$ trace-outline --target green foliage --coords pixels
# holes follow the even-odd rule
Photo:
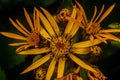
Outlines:
[[[111,44],[115,46],[120,47],[120,42],[115,41],[111,41]]]
[[[80,70],[80,77],[84,78],[82,79],[84,80],[88,80],[86,70],[81,67]]]
[[[6,77],[4,70],[0,67],[0,80],[7,80]]]

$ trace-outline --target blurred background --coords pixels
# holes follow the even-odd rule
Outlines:
[[[55,14],[57,12],[61,9],[65,7],[69,8],[71,5],[71,1],[69,0],[0,0],[0,32],[3,31],[7,31],[17,33],[19,34],[19,32],[13,27],[9,21],[9,17],[10,17],[15,20],[16,18],[20,20],[24,25],[27,25],[27,23],[24,16],[23,9],[24,7],[28,11],[31,16],[33,12],[33,8],[35,7],[39,8],[41,6],[48,10],[51,14]],[[16,41],[16,40],[4,37],[5,36],[0,35],[0,80],[34,80],[33,73],[31,72],[28,73],[23,75],[20,75],[20,71],[21,73],[26,67],[30,65],[32,60],[33,56],[18,55],[15,51],[16,49],[16,47],[11,47],[7,45],[10,43]],[[100,60],[95,63],[100,69],[108,78],[108,80],[115,80],[117,77],[117,80],[120,80],[119,72],[120,70],[120,46],[112,45],[110,44],[104,47],[103,48],[103,54],[104,54]],[[94,10],[94,6],[96,5],[100,11],[101,6],[104,4],[105,4],[105,9],[106,9],[111,5],[114,3],[116,3],[116,5],[114,9],[108,17],[102,22],[102,26],[107,27],[109,24],[114,23],[120,23],[120,0],[77,0],[81,3],[85,10],[88,17],[89,18],[91,18]]]

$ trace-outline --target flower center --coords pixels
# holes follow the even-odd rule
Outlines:
[[[87,33],[90,34],[94,35],[95,34],[99,32],[101,28],[100,25],[101,24],[96,23],[92,23],[92,25],[87,29],[86,30]],[[89,25],[89,24],[88,23],[88,25]]]
[[[68,42],[65,38],[61,37],[57,37],[59,38],[54,38],[50,44],[51,49],[53,54],[58,56],[59,57],[64,56],[69,53],[69,50],[71,46],[69,40]]]
[[[30,46],[38,47],[40,40],[40,38],[38,34],[34,32],[32,33],[30,33],[32,34],[27,37],[27,41]]]

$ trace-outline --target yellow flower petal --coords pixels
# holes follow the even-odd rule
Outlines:
[[[48,48],[44,47],[46,48],[34,49],[27,50],[17,53],[20,54],[27,55],[25,54],[33,55],[46,53],[50,51],[50,48]]]
[[[34,30],[33,23],[32,22],[29,15],[26,10],[27,9],[23,8],[24,9],[24,13],[27,21],[29,25],[32,30],[33,32]]]
[[[13,26],[17,29],[23,34],[27,36],[28,36],[28,33],[27,33],[19,26],[10,18],[9,19]]]
[[[44,15],[40,12],[39,11],[40,18],[44,26],[47,31],[51,36],[55,36],[55,34],[52,28],[52,27],[49,22]]]
[[[65,35],[69,34],[73,26],[74,22],[73,22],[70,20],[69,20],[65,29],[64,35],[65,33]],[[70,18],[75,18],[76,16],[76,11],[74,7]]]
[[[34,69],[35,69],[43,64],[49,60],[51,55],[49,54],[41,58],[32,64],[21,73],[22,74],[26,73]]]
[[[48,69],[45,80],[51,80],[52,75],[54,71],[56,63],[56,58],[54,57],[51,62]]]
[[[64,72],[65,62],[66,61],[65,58],[60,58],[58,64],[58,69],[57,78],[63,77]]]
[[[10,46],[18,46],[23,45],[28,43],[26,42],[20,42],[16,43],[12,43],[8,44]]]
[[[120,43],[120,39],[115,36],[111,34],[98,34],[101,36],[111,40],[119,41]]]
[[[86,30],[90,30],[89,29],[91,26],[95,17],[96,17],[97,9],[97,7],[95,5],[93,17],[91,19],[86,29]]]
[[[23,50],[28,48],[29,47],[31,46],[27,44],[25,45],[23,45],[17,48],[16,51],[17,52],[19,52]]]
[[[40,30],[40,26],[38,25],[40,25],[39,12],[37,8],[34,8],[33,17],[34,25],[35,31],[37,34]]]
[[[41,7],[42,10],[51,24],[51,26],[52,26],[54,30],[57,35],[60,35],[60,31],[58,26],[56,22],[52,16],[48,11]]]
[[[81,4],[78,4],[80,3],[76,0],[75,1],[80,10],[83,14],[83,18],[84,18],[86,24],[88,22],[87,19],[85,12]]]
[[[100,30],[101,33],[113,32],[120,32],[120,29],[108,29],[104,30]]]
[[[90,48],[73,48],[69,50],[72,52],[78,54],[88,54],[90,52]]]
[[[107,41],[105,40],[108,40],[97,35],[94,35],[96,38],[100,40],[106,44],[107,44]]]
[[[22,40],[26,40],[26,38],[17,34],[12,33],[8,32],[0,32],[0,34],[1,34],[7,37],[17,39]]]
[[[72,54],[68,54],[71,59],[80,66],[90,71],[95,72],[97,71],[95,70],[90,66],[84,62],[79,58],[78,58]]]
[[[104,19],[108,16],[115,6],[115,4],[111,5],[101,17],[99,21],[98,20],[98,24],[102,22],[103,20]]]
[[[94,40],[93,44],[90,40],[81,42],[76,43],[71,46],[74,48],[83,48],[92,46],[102,43],[102,41],[98,39],[94,39]]]
[[[96,22],[99,18],[101,15],[104,9],[104,5],[103,5],[98,15],[93,22],[93,23],[97,23]]]
[[[40,29],[40,33],[46,40],[51,39],[51,38],[47,32],[46,32],[44,28],[41,27]]]
[[[30,32],[28,30],[16,19],[17,24],[22,28],[20,29],[23,29],[28,35],[26,36],[29,36]]]

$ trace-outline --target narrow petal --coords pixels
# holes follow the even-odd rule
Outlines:
[[[115,6],[115,4],[114,4],[110,6],[102,16],[98,22],[99,23],[101,23],[103,20],[104,19],[108,16]]]
[[[90,35],[90,40],[93,44],[94,40],[94,36],[92,35]]]
[[[83,48],[92,46],[102,43],[102,41],[98,39],[94,39],[94,40],[93,44],[90,40],[81,42],[76,43],[71,46],[74,48]]]
[[[80,24],[83,18],[82,17],[82,12],[80,16],[79,14],[79,18],[78,16],[77,18],[78,24],[74,23],[76,24],[74,24],[69,34],[67,35],[73,37],[79,29],[79,25],[77,25]]]
[[[39,11],[40,17],[40,18],[44,26],[47,31],[51,36],[55,36],[55,34],[52,28],[52,27],[44,15],[40,12]]]
[[[80,66],[90,71],[95,72],[97,71],[95,70],[90,66],[84,62],[79,58],[75,56],[72,54],[68,54],[71,59]]]
[[[64,72],[65,62],[66,61],[65,58],[60,58],[58,62],[58,69],[57,78],[63,77]]]
[[[108,40],[97,35],[94,35],[96,38],[100,40],[106,44],[107,44],[107,41],[105,40]]]
[[[89,29],[93,23],[94,18],[95,19],[97,11],[97,7],[95,5],[93,17],[91,19],[88,25],[86,30],[90,30]]]
[[[28,48],[29,47],[31,46],[28,44],[24,45],[23,45],[17,48],[16,51],[17,52],[19,52],[23,50]]]
[[[34,25],[35,31],[36,33],[40,32],[40,24],[39,13],[38,9],[34,7],[33,18]]]
[[[120,29],[108,29],[104,30],[100,30],[101,33],[114,32],[112,33],[116,32],[120,32]]]
[[[90,48],[73,48],[69,50],[72,52],[78,54],[88,54],[90,52]]]
[[[80,3],[76,0],[75,1],[76,3],[79,8],[83,14],[83,15],[85,22],[86,24],[87,22],[88,21],[84,10],[81,4],[78,4]]]
[[[101,15],[104,9],[104,5],[103,5],[98,15],[93,22],[93,23],[97,23],[96,22],[99,18]]]
[[[1,34],[7,37],[17,39],[22,40],[26,40],[26,38],[17,34],[12,33],[8,32],[0,32],[0,34]]]
[[[46,32],[44,28],[41,27],[40,32],[41,35],[46,39],[51,39],[51,38],[47,32]]]
[[[51,80],[52,75],[54,71],[56,63],[56,58],[54,57],[51,62],[48,69],[45,80]]]
[[[120,39],[115,36],[111,34],[98,34],[101,36],[108,39],[113,40],[120,42]]]
[[[46,53],[50,51],[50,48],[48,48],[44,47],[46,48],[34,49],[27,50],[17,53],[20,54],[27,55],[25,54],[33,55]]]
[[[69,34],[73,26],[74,22],[73,22],[70,20],[69,20],[65,29],[64,33],[65,35]],[[74,7],[70,18],[73,18],[73,20],[76,16],[76,11]]]
[[[57,35],[60,35],[60,31],[58,26],[56,22],[52,16],[48,11],[41,7],[42,10],[51,24],[51,26],[52,26],[54,30]]]
[[[16,19],[17,24],[22,28],[20,29],[23,29],[28,35],[26,36],[29,36],[30,32],[19,22],[20,21]]]
[[[7,44],[10,46],[18,46],[28,44],[27,42],[19,42],[17,43],[13,43]]]
[[[49,60],[51,55],[49,54],[41,58],[32,64],[21,73],[22,74],[23,74],[35,69],[43,64]]]
[[[13,26],[23,34],[27,36],[28,36],[28,33],[27,33],[17,24],[10,18],[9,19]],[[18,21],[17,20],[17,22],[18,22]]]
[[[28,13],[24,7],[23,10],[24,8],[24,13],[27,21],[29,25],[32,30],[33,32],[34,30],[33,24]]]

